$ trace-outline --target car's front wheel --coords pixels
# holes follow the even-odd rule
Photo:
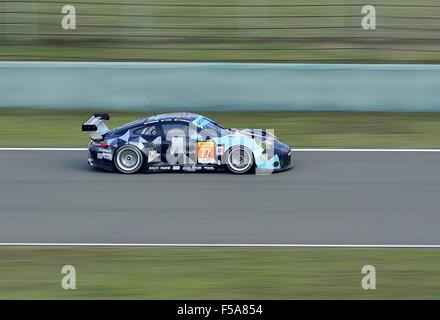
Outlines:
[[[118,171],[125,174],[132,174],[137,172],[141,169],[143,162],[143,156],[141,152],[137,147],[130,145],[124,145],[117,150],[115,154],[114,161],[115,166]]]
[[[239,174],[249,173],[253,169],[254,165],[254,158],[252,152],[247,148],[243,146],[236,146],[229,149],[226,155],[226,164],[228,168],[232,173]]]

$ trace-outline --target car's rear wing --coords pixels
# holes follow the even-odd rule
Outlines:
[[[88,132],[91,139],[95,140],[99,140],[102,139],[104,134],[108,132],[109,132],[109,128],[105,125],[104,121],[110,119],[109,115],[105,113],[103,114],[93,114],[87,121],[82,124],[82,131],[84,132]]]

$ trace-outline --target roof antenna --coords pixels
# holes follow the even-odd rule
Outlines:
[[[155,116],[157,116],[157,115],[154,105],[151,100],[148,94],[146,95],[149,102],[152,110]]]

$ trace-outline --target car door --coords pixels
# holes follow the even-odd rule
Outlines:
[[[163,162],[172,165],[192,165],[195,163],[193,159],[194,142],[190,137],[189,126],[187,122],[179,121],[162,122],[162,158]]]
[[[147,164],[150,165],[154,164],[158,164],[162,161],[161,158],[161,151],[162,139],[160,129],[160,125],[157,123],[153,124],[150,124],[143,128],[141,132],[142,142],[146,151],[148,151],[147,160]]]

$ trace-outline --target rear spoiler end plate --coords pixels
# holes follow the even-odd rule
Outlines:
[[[97,113],[91,116],[87,121],[82,124],[82,131],[84,132],[88,132],[91,139],[95,140],[99,140],[103,138],[103,135],[109,132],[109,128],[105,125],[104,121],[109,120],[111,119],[107,113],[103,113],[99,114]]]

